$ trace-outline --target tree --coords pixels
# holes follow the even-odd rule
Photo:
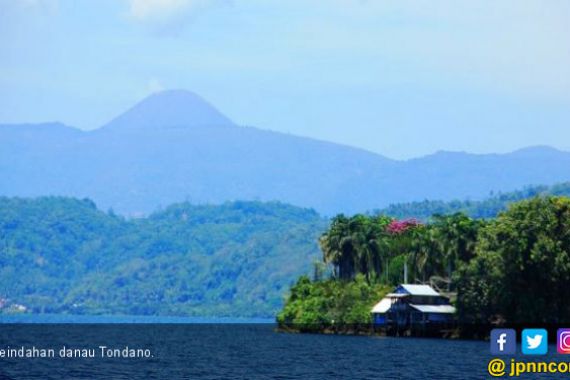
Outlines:
[[[424,283],[434,275],[442,273],[440,242],[436,229],[430,225],[425,225],[420,228],[416,228],[414,232],[414,236],[411,243],[411,249],[412,263],[416,281]]]
[[[323,255],[324,262],[328,264],[332,264],[333,270],[333,276],[346,280],[353,278],[355,271],[355,249],[353,241],[354,237],[351,232],[350,219],[341,214],[332,219],[330,229],[322,235],[319,241]]]
[[[368,249],[372,251],[372,267],[373,277],[375,281],[380,281],[382,277],[386,278],[388,263],[391,256],[391,252],[390,237],[386,230],[392,219],[383,215],[371,218],[366,230],[366,244],[368,245]]]
[[[446,262],[448,279],[451,279],[453,273],[459,262],[467,262],[474,256],[477,239],[478,230],[482,222],[476,221],[461,213],[457,213],[450,215],[435,215],[433,218],[433,226],[436,230],[437,238],[439,240],[442,257]]]
[[[478,316],[470,318],[477,322],[488,322],[493,319],[514,323],[556,324],[570,321],[570,305],[567,301],[570,297],[570,206],[570,199],[561,197],[538,197],[533,199],[514,204],[505,212],[500,214],[496,220],[483,228],[476,251],[476,257],[460,271],[457,277],[459,313],[465,319],[469,319],[468,313]],[[483,314],[476,310],[484,310]]]

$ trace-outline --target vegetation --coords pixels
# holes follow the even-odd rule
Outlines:
[[[472,219],[460,213],[432,217],[430,223],[424,224],[413,219],[401,221],[385,216],[373,216],[357,215],[350,217],[342,215],[333,218],[330,227],[320,238],[320,244],[323,254],[323,263],[329,268],[330,276],[327,280],[316,278],[312,281],[303,276],[292,289],[283,310],[276,319],[283,328],[304,331],[334,330],[338,331],[368,328],[370,323],[370,310],[389,290],[399,283],[431,283],[434,287],[449,291],[455,290],[455,285],[451,280],[453,272],[467,263],[475,256],[475,249],[479,230],[485,225],[484,221]],[[343,322],[349,325],[345,329]]]
[[[330,279],[312,282],[307,276],[301,276],[297,282],[291,289],[287,304],[277,318],[280,325],[286,329],[290,328],[302,332],[317,332],[324,331],[348,333],[367,331],[370,327],[371,320],[370,307],[386,294],[391,289],[380,284],[370,285],[362,275],[357,275],[353,281],[345,282]],[[294,320],[294,324],[288,323]]]
[[[0,197],[0,313],[21,311],[59,313],[272,317],[283,307],[283,294],[294,284],[279,320],[283,324],[307,323],[312,320],[335,321],[336,326],[368,321],[368,310],[391,286],[403,282],[406,267],[409,282],[429,283],[446,292],[458,293],[457,304],[461,319],[468,324],[536,317],[537,323],[567,317],[568,309],[555,301],[566,297],[568,243],[565,198],[547,197],[542,194],[564,194],[570,187],[565,184],[497,196],[505,202],[526,195],[541,194],[539,198],[516,204],[496,218],[474,218],[462,213],[401,220],[378,214],[335,217],[328,222],[313,211],[278,203],[232,202],[216,206],[194,206],[187,203],[176,204],[145,218],[126,219],[113,213],[99,211],[92,201],[58,197],[29,199]],[[495,201],[480,204],[481,210],[489,204],[488,216]],[[523,312],[534,298],[542,301]],[[534,310],[548,304],[546,315]],[[513,297],[520,292],[530,295],[527,301],[523,295]],[[411,214],[420,214],[426,210],[420,208]],[[303,280],[295,286],[295,280],[303,275]],[[450,203],[445,210],[457,210]]]
[[[463,213],[473,218],[482,219],[494,218],[500,212],[505,210],[509,204],[522,200],[538,196],[545,196],[549,195],[560,196],[570,196],[570,182],[549,186],[532,186],[518,191],[496,194],[492,194],[486,199],[478,201],[470,200],[455,200],[450,202],[425,200],[420,202],[401,203],[392,205],[388,207],[374,212],[377,215],[388,215],[400,219],[415,218],[426,222],[433,215],[447,215],[459,212]]]
[[[570,306],[567,301],[570,297],[570,213],[570,198],[560,197],[546,197],[519,202],[481,230],[475,257],[458,271],[456,278],[459,293],[458,304],[459,317],[464,323],[477,324],[485,324],[490,321],[518,324],[554,325],[570,321]]]
[[[318,257],[317,239],[328,223],[313,211],[278,203],[234,202],[216,206],[193,206],[186,203],[174,205],[147,218],[127,220],[114,214],[99,211],[90,200],[46,197],[36,199],[0,198],[0,310],[14,310],[9,305],[23,305],[31,312],[103,314],[227,316],[273,317],[282,304],[282,295],[291,284],[290,280],[310,271],[311,262]]]
[[[320,245],[323,252],[323,262],[332,266],[332,276],[341,280],[353,280],[357,274],[362,274],[368,283],[379,283],[393,285],[395,280],[404,280],[397,274],[390,275],[390,268],[397,268],[398,263],[402,263],[409,274],[408,280],[415,282],[423,282],[437,277],[445,280],[444,276],[447,275],[447,282],[450,283],[451,272],[462,263],[473,257],[478,228],[485,222],[472,219],[460,213],[445,216],[435,215],[430,224],[423,224],[413,219],[401,221],[385,216],[370,216],[358,215],[348,218],[341,214],[334,218],[328,231],[321,236]]]
[[[466,331],[475,326],[481,327],[491,324],[522,324],[543,325],[570,322],[570,306],[566,301],[570,294],[570,197],[540,196],[513,204],[495,219],[477,220],[460,213],[444,216],[435,214],[426,224],[413,220],[400,221],[384,216],[336,216],[320,240],[324,263],[330,266],[330,278],[325,280],[301,278],[293,288],[278,321],[283,328],[305,330],[328,330],[335,321],[366,324],[370,321],[369,311],[386,290],[402,282],[429,283],[437,289],[455,294],[459,321]],[[326,300],[333,296],[338,300]],[[408,271],[408,280],[403,279]]]

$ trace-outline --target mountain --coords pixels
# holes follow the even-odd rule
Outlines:
[[[61,195],[93,199],[99,207],[130,215],[148,214],[169,204],[186,200],[196,203],[218,203],[234,200],[277,200],[303,207],[311,207],[326,215],[342,212],[350,213],[381,208],[393,203],[432,199],[481,199],[493,191],[508,191],[532,184],[550,184],[570,180],[570,153],[546,147],[533,147],[507,154],[478,155],[455,152],[439,152],[433,155],[406,161],[396,161],[361,149],[249,127],[238,126],[200,97],[187,91],[178,90],[162,92],[152,95],[99,129],[87,132],[60,124],[22,125],[0,125],[0,195],[13,196]]]
[[[171,90],[151,95],[130,109],[107,124],[102,128],[113,129],[151,129],[205,127],[234,127],[235,124],[202,98],[196,94],[188,91],[178,90]]]

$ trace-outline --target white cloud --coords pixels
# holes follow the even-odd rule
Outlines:
[[[192,1],[188,0],[130,0],[130,12],[133,17],[140,20],[144,20],[159,16],[167,16],[176,12],[189,6]]]
[[[130,10],[129,8],[130,14],[134,19],[141,21],[167,21],[168,19],[177,18],[181,15],[186,13],[204,8],[218,2],[215,0],[129,0]]]
[[[218,5],[223,4],[231,3],[232,0],[128,0],[129,5],[128,16],[130,19],[150,29],[155,35],[162,36],[175,36],[179,34],[187,24],[193,20],[197,14]]]

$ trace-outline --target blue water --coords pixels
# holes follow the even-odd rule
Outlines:
[[[0,348],[34,345],[41,348],[53,347],[86,348],[98,346],[144,348],[153,353],[151,358],[56,358],[44,359],[0,358],[0,379],[281,379],[487,379],[487,364],[491,357],[487,342],[427,339],[368,337],[277,333],[273,324],[249,324],[242,320],[235,320],[242,323],[202,323],[213,320],[185,319],[174,325],[170,318],[95,317],[80,317],[74,321],[82,324],[61,324],[59,318],[76,318],[63,316],[39,317],[9,317],[28,319],[29,324],[0,323]],[[554,379],[555,375],[525,375],[530,379]],[[51,319],[50,325],[36,322],[45,322],[45,318]],[[143,321],[134,324],[126,321]],[[551,354],[550,359],[558,354]]]
[[[198,317],[180,317],[158,316],[147,316],[99,315],[95,316],[87,315],[55,314],[25,314],[4,315],[0,315],[0,324],[5,323],[37,323],[54,324],[69,323],[92,324],[129,324],[133,323],[140,324],[225,324],[273,324],[276,319],[260,318],[220,318]]]

